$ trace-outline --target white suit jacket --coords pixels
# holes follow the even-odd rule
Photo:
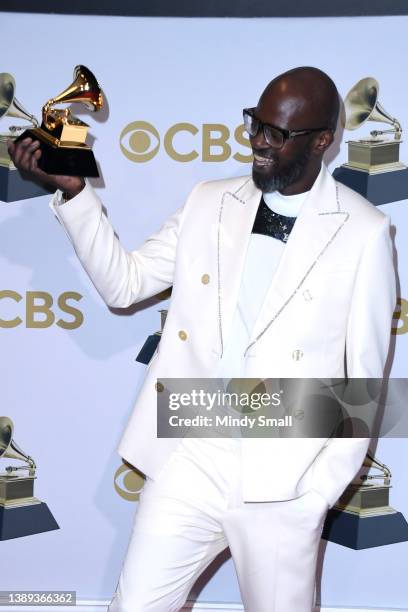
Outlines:
[[[118,446],[119,455],[153,480],[181,438],[157,438],[156,378],[204,378],[213,376],[228,337],[237,301],[247,247],[261,195],[249,176],[230,179],[204,182],[195,186],[184,204],[136,250],[129,252],[121,244],[103,211],[100,200],[89,184],[68,203],[58,206],[58,191],[50,205],[66,231],[81,262],[104,301],[110,306],[124,308],[173,286],[172,295],[160,343],[150,363],[133,412]],[[249,378],[302,377],[330,378],[353,377],[382,377],[389,347],[392,320],[396,299],[396,282],[389,229],[390,218],[352,190],[335,181],[325,166],[302,207],[264,301],[245,352],[245,376]],[[242,492],[244,501],[270,501],[294,498],[313,488],[332,506],[360,469],[369,444],[369,438],[332,438],[266,439],[246,438],[241,441],[243,459]]]

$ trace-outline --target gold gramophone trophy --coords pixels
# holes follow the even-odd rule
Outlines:
[[[39,167],[49,174],[89,177],[98,177],[99,173],[92,150],[86,143],[88,124],[73,116],[68,108],[62,109],[53,108],[58,104],[83,103],[90,111],[99,111],[103,105],[103,95],[100,87],[93,73],[83,65],[77,65],[74,70],[74,79],[71,85],[55,97],[47,101],[42,110],[42,122],[41,127],[35,127],[24,132],[17,140],[21,140],[28,136],[39,140],[42,154],[38,163]]]
[[[25,465],[7,466],[4,472],[0,472],[0,541],[57,529],[59,528],[47,505],[34,496],[34,484],[36,469],[36,465],[33,459],[19,448],[13,438],[13,421],[7,417],[0,417],[0,459],[14,459],[23,461]]]
[[[389,494],[391,486],[391,472],[387,466],[376,459],[369,449],[362,466],[379,469],[380,474],[366,474],[360,477],[360,482],[354,482],[349,485],[328,514],[322,537],[326,539],[356,550],[401,542],[408,541],[408,524],[401,512],[399,512],[390,506],[389,499]],[[372,484],[368,481],[379,478],[384,482]]]
[[[399,161],[399,148],[401,143],[402,127],[398,120],[388,113],[378,101],[379,89],[379,82],[374,78],[368,77],[360,80],[349,92],[344,100],[345,114],[345,129],[354,130],[360,127],[367,121],[381,122],[390,125],[391,129],[379,130],[372,130],[368,137],[353,141],[348,141],[348,162],[336,169],[333,174],[334,178],[358,192],[376,205],[408,198],[408,169],[406,165]],[[393,139],[386,135],[393,134]]]
[[[27,128],[27,125],[15,126],[9,126],[8,132],[0,133],[0,199],[4,202],[9,202],[34,197],[48,193],[44,188],[24,179],[14,165],[9,156],[7,148],[7,139],[15,140],[21,132]],[[16,87],[14,77],[8,73],[0,73],[0,119],[11,117],[25,120],[30,122],[30,127],[38,127],[38,122],[36,118],[25,109],[15,96]]]

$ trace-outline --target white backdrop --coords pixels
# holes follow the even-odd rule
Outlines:
[[[85,64],[95,73],[107,96],[108,108],[97,116],[77,113],[90,124],[94,150],[104,177],[95,183],[124,246],[135,248],[183,202],[193,185],[199,180],[248,174],[251,166],[236,160],[232,154],[249,152],[233,138],[234,129],[241,123],[241,108],[254,105],[267,82],[279,73],[299,65],[313,65],[329,72],[343,96],[361,77],[374,76],[380,81],[382,105],[408,128],[408,81],[403,68],[408,50],[406,17],[313,19],[189,19],[85,17],[1,14],[0,71],[14,74],[19,101],[38,117],[43,103],[70,84],[74,65]],[[137,504],[117,494],[113,482],[121,461],[115,450],[143,378],[144,366],[134,361],[147,336],[160,328],[159,309],[166,307],[167,301],[138,306],[124,312],[112,311],[105,306],[82,269],[65,234],[48,207],[48,196],[0,205],[0,289],[18,292],[22,300],[0,299],[0,319],[23,318],[20,326],[0,330],[3,413],[15,421],[17,443],[37,460],[36,495],[49,504],[61,530],[0,543],[0,589],[76,589],[79,599],[110,599],[116,585]],[[329,543],[326,548],[321,586],[323,605],[408,607],[408,584],[400,569],[407,564],[408,542],[357,552]],[[43,291],[53,296],[56,319],[73,320],[57,307],[58,296],[67,291],[78,292],[83,298],[69,303],[83,313],[84,321],[77,329],[26,327],[26,292]],[[380,440],[377,454],[393,471],[392,505],[408,516],[408,446],[405,440]],[[139,163],[129,160],[120,149],[120,134],[129,123],[137,121],[150,122],[160,136],[160,149],[150,161]],[[395,226],[402,298],[408,298],[408,215],[407,200],[382,206]],[[204,586],[198,596],[201,601],[240,602],[240,595],[231,560],[227,559]],[[231,155],[223,161],[202,161],[203,124],[222,124],[230,128]],[[162,143],[168,129],[180,122],[194,125],[198,133],[182,132],[173,139],[179,153],[198,152],[194,161],[178,162],[167,154]],[[407,377],[407,334],[401,333],[397,338],[392,377]],[[346,145],[342,144],[351,134],[343,134],[329,159],[331,170],[347,159]],[[408,163],[408,145],[401,144],[401,160]],[[352,135],[359,137],[369,132],[366,126]],[[0,132],[6,131],[7,118],[0,125]],[[121,143],[130,148],[129,134]]]

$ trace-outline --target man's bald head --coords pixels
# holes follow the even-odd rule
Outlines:
[[[287,195],[303,192],[311,188],[320,171],[323,155],[333,141],[339,113],[339,98],[336,86],[327,74],[316,68],[310,67],[299,67],[286,72],[273,79],[266,87],[254,109],[249,109],[254,122],[258,121],[258,130],[248,128],[254,158],[252,175],[255,183],[263,192],[278,190]]]
[[[298,129],[318,127],[326,127],[335,131],[339,113],[339,97],[337,89],[331,78],[325,72],[313,67],[299,67],[281,74],[269,83],[262,94],[257,107],[271,105],[281,107],[287,121],[291,121],[290,129]]]

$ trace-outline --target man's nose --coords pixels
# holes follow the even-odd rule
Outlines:
[[[265,139],[264,132],[262,128],[263,127],[260,127],[256,135],[250,139],[251,145],[252,147],[261,149],[263,148],[267,148],[270,146],[269,145]]]

